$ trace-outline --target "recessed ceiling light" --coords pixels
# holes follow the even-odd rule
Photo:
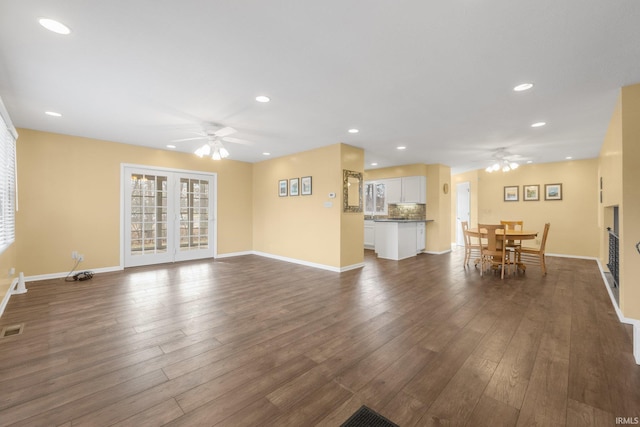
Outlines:
[[[534,162],[531,160],[529,160],[525,163],[530,164]]]
[[[376,162],[374,162],[369,164],[372,166],[376,166],[379,164]]]
[[[260,95],[255,98],[255,100],[262,103],[266,103],[270,101],[270,98],[268,96]]]
[[[514,87],[513,90],[518,92],[523,91],[525,91],[530,89],[534,86],[533,85],[532,83],[523,83]]]
[[[71,32],[70,28],[63,24],[55,20],[46,18],[40,18],[38,22],[42,26],[47,29],[58,34],[67,35]]]
[[[348,130],[349,133],[354,134],[358,133],[359,131],[359,130],[355,128],[352,128]]]
[[[174,145],[168,144],[170,145],[166,145],[167,148],[174,149],[177,147]]]
[[[572,156],[568,156],[564,159],[571,160],[572,158]]]
[[[50,116],[57,117],[61,117],[62,115],[63,114],[51,111],[46,111],[45,114]]]
[[[266,152],[261,153],[265,156],[270,156],[271,154],[272,153]]]
[[[546,124],[546,122],[536,122],[531,125],[531,127],[535,128],[545,126]]]
[[[395,148],[397,148],[397,150],[405,150],[406,148],[406,146],[399,146]]]

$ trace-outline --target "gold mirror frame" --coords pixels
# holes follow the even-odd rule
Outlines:
[[[363,211],[363,173],[347,170],[343,170],[343,212],[349,212],[358,213]],[[357,182],[357,196],[355,196],[352,186],[356,184]]]

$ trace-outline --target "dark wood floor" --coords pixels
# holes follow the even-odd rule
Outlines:
[[[462,251],[441,255],[421,255],[401,262],[377,260],[367,251],[365,268],[339,274],[254,256],[128,269],[123,272],[96,275],[91,281],[69,283],[59,279],[28,284],[28,294],[12,296],[0,326],[24,323],[23,334],[0,339],[0,424],[27,426],[208,426],[338,426],[363,404],[402,426],[420,425],[516,426],[615,426],[617,417],[640,417],[640,368],[633,360],[630,328],[618,322],[595,261],[549,257],[547,277],[541,276],[539,267],[503,280],[493,273],[481,278],[477,269],[462,269]]]

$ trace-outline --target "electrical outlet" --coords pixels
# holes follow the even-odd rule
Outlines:
[[[73,258],[71,259],[75,259],[74,260],[78,258],[78,252],[76,251],[72,251],[71,257]]]

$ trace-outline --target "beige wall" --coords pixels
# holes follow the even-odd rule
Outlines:
[[[340,260],[340,267],[347,267],[362,264],[364,260],[364,213],[342,212],[341,217],[340,239],[341,245],[340,251],[341,255]],[[364,176],[364,150],[344,144],[340,144],[340,153],[341,169],[362,173]],[[363,191],[359,196],[364,197]],[[343,197],[343,191],[339,192]],[[342,204],[345,204],[342,196]]]
[[[342,213],[342,173],[343,168],[362,172],[364,160],[363,150],[341,144],[334,145],[268,160],[254,164],[254,231],[253,235],[254,249],[259,252],[331,267],[339,268],[363,262],[363,214]],[[306,176],[312,176],[312,195],[304,196],[278,197],[278,181],[283,179],[298,178]],[[329,193],[335,193],[336,198],[329,198]]]
[[[625,316],[640,320],[640,256],[635,246],[640,240],[640,98],[640,83],[632,86],[624,87],[621,92],[622,110],[622,198],[620,214],[620,308]]]
[[[108,268],[120,265],[120,176],[122,163],[218,173],[218,231],[217,242],[219,254],[252,250],[252,164],[234,161],[215,162],[210,159],[201,159],[191,154],[173,152],[70,136],[20,129],[17,146],[19,195],[19,211],[16,216],[17,252],[17,269],[29,276],[65,272],[72,267],[71,250],[77,250],[86,257],[82,267],[87,269]]]
[[[542,231],[546,222],[550,222],[551,226],[546,249],[547,253],[591,257],[597,257],[599,253],[598,204],[598,159],[584,160],[528,165],[524,165],[517,169],[506,173],[500,172],[488,173],[482,170],[477,172],[477,197],[478,215],[476,220],[472,219],[472,225],[479,223],[496,223],[502,220],[523,220],[525,228]],[[563,183],[563,199],[559,201],[544,201],[544,184]],[[523,201],[522,193],[524,185],[540,185],[540,201]],[[505,186],[519,186],[519,202],[505,202],[503,196]],[[473,176],[465,175],[455,175],[453,182],[460,182],[470,177],[473,183]]]
[[[619,211],[620,262],[619,267],[619,304],[624,317],[640,319],[640,257],[634,245],[640,240],[640,168],[640,121],[640,83],[622,88],[601,149],[599,160],[599,172],[602,179],[602,203],[599,210],[601,246],[600,253],[602,264],[606,265],[608,261],[608,234],[606,228],[613,226],[613,208],[617,207]]]
[[[365,181],[408,176],[426,176],[426,201],[427,219],[434,220],[426,224],[426,251],[440,253],[451,249],[451,190],[446,195],[442,189],[445,183],[451,188],[451,172],[448,166],[436,164],[429,165],[423,164],[413,164],[393,167],[374,169],[365,171]]]

